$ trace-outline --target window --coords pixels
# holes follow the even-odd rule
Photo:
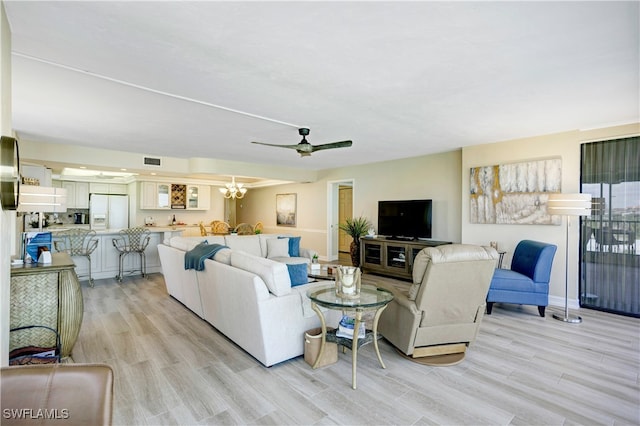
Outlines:
[[[640,317],[640,137],[629,138],[583,144],[581,152],[581,192],[592,194],[592,215],[581,221],[581,257],[580,306]]]

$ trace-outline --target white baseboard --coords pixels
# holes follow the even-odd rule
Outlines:
[[[562,297],[552,296],[550,295],[548,299],[549,301],[549,305],[551,306],[555,306],[564,308],[565,304],[565,299]],[[577,299],[573,299],[569,298],[567,303],[569,308],[572,309],[578,309],[580,308],[579,303]]]

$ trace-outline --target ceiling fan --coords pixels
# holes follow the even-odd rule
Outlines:
[[[306,128],[299,128],[299,133],[303,138],[298,144],[290,145],[286,145],[272,144],[260,142],[251,142],[257,144],[276,147],[295,149],[302,157],[306,156],[310,156],[313,152],[321,150],[330,149],[349,147],[352,146],[352,141],[350,140],[336,142],[317,145],[312,145],[306,140],[306,136],[310,134],[310,129]]]

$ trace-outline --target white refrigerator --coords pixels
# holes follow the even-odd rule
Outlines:
[[[90,194],[90,225],[91,229],[98,230],[110,229],[117,230],[129,227],[129,197],[126,195]]]

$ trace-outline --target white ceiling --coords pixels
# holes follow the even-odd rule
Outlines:
[[[422,155],[472,145],[569,130],[639,121],[639,2],[98,2],[4,2],[12,31],[13,125],[20,138],[182,158],[201,157],[315,170]],[[254,141],[295,145],[300,139],[297,127],[310,127],[309,142],[317,144],[346,139],[354,140],[351,148],[321,151],[302,159],[295,151],[250,144]]]

